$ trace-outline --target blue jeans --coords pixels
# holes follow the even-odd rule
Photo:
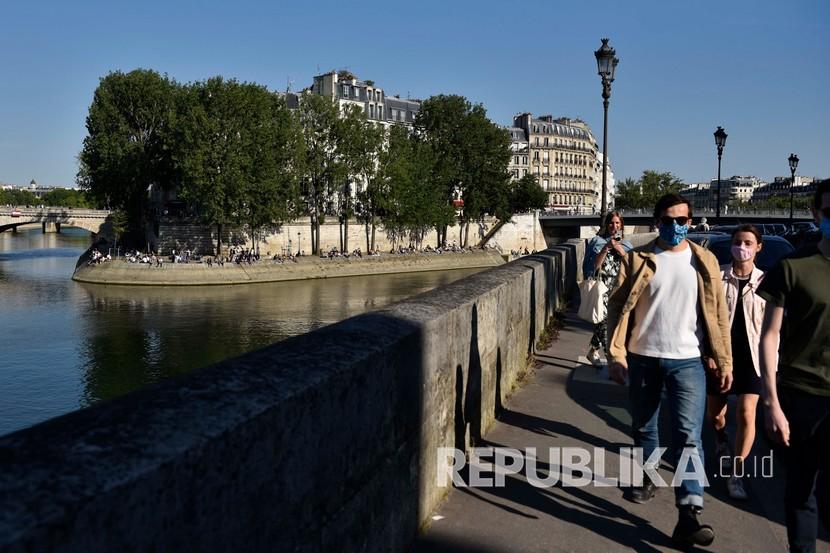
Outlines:
[[[706,405],[706,388],[705,371],[700,357],[679,360],[648,357],[629,353],[627,357],[630,378],[629,394],[634,445],[643,448],[643,457],[646,461],[659,445],[658,421],[663,389],[667,394],[666,399],[671,415],[671,462],[679,469],[678,462],[685,447],[689,449],[685,470],[687,474],[694,473],[694,463],[703,468],[703,453],[701,434]],[[675,489],[676,506],[691,505],[703,507],[703,482],[697,478],[684,478]]]

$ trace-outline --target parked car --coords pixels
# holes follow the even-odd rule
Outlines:
[[[19,217],[23,214],[18,210],[13,210],[10,215],[12,216],[10,217]]]
[[[769,270],[781,258],[796,250],[791,243],[782,237],[773,235],[765,235],[762,242],[763,247],[756,260],[756,266],[765,271]],[[686,238],[710,250],[716,257],[721,265],[732,263],[731,248],[731,235],[714,233],[689,233]]]

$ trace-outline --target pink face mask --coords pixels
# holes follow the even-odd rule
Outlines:
[[[731,253],[734,259],[738,261],[746,261],[751,259],[754,255],[754,251],[750,248],[745,246],[739,245],[733,245],[731,248]]]

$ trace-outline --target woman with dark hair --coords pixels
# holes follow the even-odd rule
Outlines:
[[[728,471],[727,490],[732,499],[747,499],[741,478],[744,473],[743,464],[751,449],[755,438],[755,420],[757,404],[762,387],[759,357],[760,338],[766,303],[756,292],[765,274],[753,262],[763,246],[761,233],[754,225],[745,224],[737,227],[732,234],[732,264],[720,266],[725,295],[730,317],[734,380],[731,389],[726,393],[721,393],[713,375],[707,373],[707,419],[714,427],[716,438],[716,450],[719,472]],[[737,394],[737,424],[734,457],[731,456],[726,432],[727,394]]]
[[[632,245],[624,239],[624,219],[618,211],[612,211],[607,214],[596,236],[588,243],[583,263],[583,279],[598,278],[605,286],[605,292],[602,299],[605,306],[606,318],[600,322],[595,324],[594,333],[591,339],[589,351],[587,357],[590,362],[597,367],[601,366],[600,349],[605,350],[606,357],[608,356],[607,333],[607,310],[609,294],[615,283],[622,260],[628,251],[632,250]]]

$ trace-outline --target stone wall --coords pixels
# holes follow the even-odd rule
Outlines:
[[[90,266],[86,263],[87,255],[77,264],[72,280],[97,284],[171,286],[217,285],[242,284],[342,277],[492,267],[502,264],[504,260],[496,250],[480,251],[436,254],[431,253],[397,254],[344,258],[324,259],[312,257],[300,257],[297,262],[278,263],[271,260],[262,260],[251,265],[230,263],[209,266],[205,263],[166,263],[160,268],[146,264],[128,263],[121,259]]]
[[[529,251],[546,249],[546,245],[541,226],[535,213],[514,215],[510,221],[504,224],[488,242],[497,245],[505,253],[527,247]],[[215,247],[216,228],[189,224],[179,229],[168,223],[160,228],[158,251],[164,255],[169,255],[172,249],[182,250],[189,249],[201,255],[210,255]],[[284,225],[263,237],[259,244],[261,253],[269,252],[273,255],[287,250],[311,253],[310,220],[306,217]],[[339,249],[340,239],[340,225],[334,218],[321,225],[320,245],[323,250]],[[357,220],[349,222],[349,251],[360,248],[363,252],[367,251],[365,227]],[[469,239],[471,245],[475,245],[498,223],[495,218],[487,218],[482,225],[471,224]],[[398,242],[389,238],[381,226],[375,232],[376,247],[386,253],[394,246],[409,244],[408,238]],[[242,243],[247,248],[255,245],[249,240],[244,238],[240,241],[241,233],[235,232],[233,236],[223,236],[223,248],[230,244]],[[448,228],[447,242],[461,245],[461,231],[458,226]],[[423,245],[437,246],[437,233],[433,230],[426,234]]]
[[[497,267],[375,312],[355,317],[257,351],[0,438],[0,551],[195,551],[386,552],[404,551],[448,490],[437,486],[436,474],[450,463],[437,461],[438,447],[468,447],[473,437],[483,433],[515,386],[545,322],[559,304],[575,263],[574,247],[560,247]]]

